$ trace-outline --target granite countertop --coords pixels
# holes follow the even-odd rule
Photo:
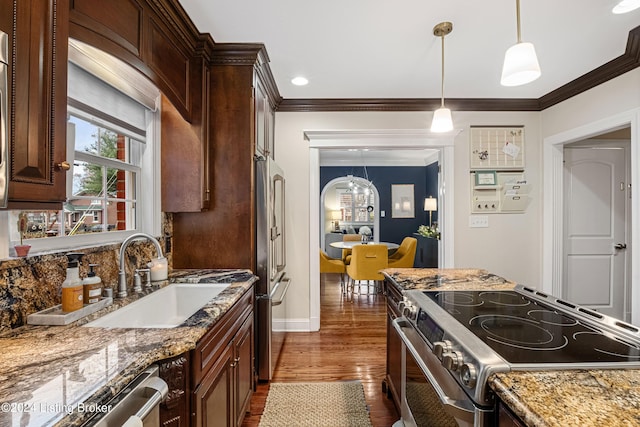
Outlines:
[[[404,268],[383,269],[383,274],[401,291],[418,289],[423,290],[433,289],[450,290],[491,289],[511,289],[515,287],[516,283],[508,280],[482,269],[444,269],[428,268],[424,269]]]
[[[534,371],[516,371],[494,374],[489,379],[489,386],[506,405],[528,426],[571,427],[602,427],[628,427],[640,425],[640,369],[576,370]],[[512,289],[515,283],[483,270],[475,269],[387,269],[382,272],[400,291],[419,289],[465,290],[474,289]]]
[[[493,375],[489,380],[489,385],[509,408],[524,421],[527,426],[580,427],[628,427],[640,425],[640,369],[626,370],[576,370],[554,371],[515,371]]]
[[[179,327],[162,329],[89,328],[81,327],[85,323],[142,297],[137,295],[115,300],[114,304],[89,317],[66,326],[23,326],[0,335],[0,426],[80,425],[98,411],[104,411],[110,398],[147,367],[156,361],[173,357],[195,348],[197,342],[206,332],[251,286],[257,278],[248,270],[175,270],[170,277],[171,282],[201,283],[210,282],[231,284],[227,288]]]

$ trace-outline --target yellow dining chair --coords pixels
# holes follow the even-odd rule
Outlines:
[[[347,265],[349,264],[352,251],[351,249],[343,249],[342,252],[342,259],[346,266]],[[361,236],[358,234],[347,234],[343,235],[343,241],[361,241]]]
[[[347,274],[349,278],[349,282],[347,285],[347,290],[351,287],[351,292],[355,293],[354,288],[356,285],[355,281],[366,281],[367,291],[368,294],[369,281],[374,281],[374,289],[378,289],[378,282],[384,280],[384,276],[379,271],[388,267],[388,249],[386,245],[382,244],[355,245],[352,250],[351,263],[346,266]],[[360,292],[362,285],[358,284]]]
[[[341,259],[337,259],[331,258],[320,248],[320,273],[336,273],[340,274],[341,289],[344,293],[344,273],[346,272],[346,268],[344,263]]]
[[[417,239],[412,237],[405,237],[396,252],[388,258],[388,268],[412,268],[414,264],[415,257],[417,245]]]

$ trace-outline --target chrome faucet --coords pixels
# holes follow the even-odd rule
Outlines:
[[[119,254],[119,276],[117,298],[123,298],[127,296],[127,286],[124,255],[127,247],[132,241],[145,238],[153,243],[157,252],[158,258],[162,258],[163,256],[162,250],[160,244],[157,239],[150,235],[149,234],[140,232],[131,235],[124,240],[121,246]]]

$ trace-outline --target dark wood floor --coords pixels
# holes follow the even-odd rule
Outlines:
[[[301,382],[359,380],[363,383],[367,403],[370,407],[370,418],[374,427],[388,427],[398,420],[399,416],[393,404],[382,391],[381,384],[385,374],[386,358],[386,312],[384,296],[380,294],[368,296],[364,295],[349,297],[343,296],[340,289],[339,276],[334,274],[323,274],[321,281],[321,327],[319,332],[304,333],[300,332],[287,334],[283,350],[274,373],[273,382]],[[251,413],[246,415],[242,427],[257,427],[264,408],[269,384],[259,383],[251,402]]]

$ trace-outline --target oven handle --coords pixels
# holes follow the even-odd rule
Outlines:
[[[407,319],[400,317],[393,320],[393,325],[400,336],[407,349],[409,350],[413,358],[429,381],[434,390],[437,394],[443,405],[453,417],[463,419],[469,419],[470,415],[472,420],[475,415],[475,408],[469,408],[468,402],[451,399],[440,386],[432,374],[407,336],[404,332],[404,328],[401,323],[407,324]]]

